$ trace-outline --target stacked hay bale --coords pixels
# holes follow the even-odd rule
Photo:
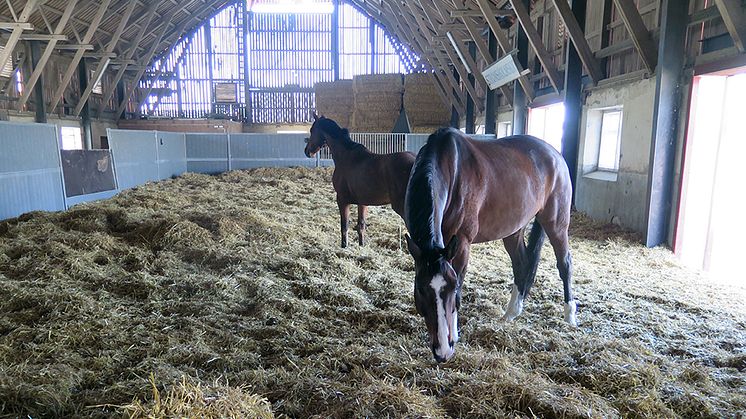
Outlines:
[[[326,82],[316,83],[314,87],[317,113],[335,121],[342,127],[350,127],[352,117],[354,101],[353,98],[353,80],[339,80],[332,82]]]
[[[404,106],[410,126],[411,133],[431,133],[441,127],[449,126],[451,115],[451,110],[449,106],[444,103],[442,98],[437,89],[436,81],[433,74],[429,73],[413,73],[405,76],[404,83]]]
[[[370,132],[387,133],[392,131],[401,112],[403,88],[401,74],[381,74],[377,75],[361,75],[353,77],[354,109],[352,120],[352,131],[359,132]]]

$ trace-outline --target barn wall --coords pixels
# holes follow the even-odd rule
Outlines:
[[[153,119],[151,120],[120,120],[118,125],[119,129],[128,130],[162,131],[169,132],[196,133],[219,133],[223,134],[228,133],[239,133],[243,132],[243,123],[227,120],[195,119],[196,120],[178,119]]]
[[[653,114],[655,90],[655,79],[650,78],[619,85],[597,88],[589,92],[583,110],[580,151],[576,197],[576,208],[599,221],[612,222],[642,233],[645,228],[647,198],[649,157],[653,126]],[[589,110],[623,106],[620,167],[616,176],[594,172],[588,173],[588,168],[583,168],[583,158],[588,147],[589,125],[588,115]]]

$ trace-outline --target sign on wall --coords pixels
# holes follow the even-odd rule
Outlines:
[[[237,87],[235,83],[216,83],[215,86],[215,96],[216,102],[221,103],[237,103],[238,100],[237,95]]]
[[[519,71],[513,54],[507,54],[506,56],[486,68],[482,73],[490,89],[493,90],[519,78],[523,75],[531,73],[529,70]]]

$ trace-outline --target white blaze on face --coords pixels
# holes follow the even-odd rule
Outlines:
[[[446,284],[445,280],[441,274],[438,274],[432,278],[430,285],[435,290],[437,313],[437,322],[438,326],[437,331],[437,340],[435,348],[435,354],[444,359],[450,359],[454,353],[454,348],[449,345],[449,332],[452,326],[455,330],[455,322],[449,325],[444,303],[441,296],[441,291]],[[457,337],[457,334],[452,335]],[[455,315],[453,319],[455,321]]]

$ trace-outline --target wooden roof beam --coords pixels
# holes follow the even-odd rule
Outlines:
[[[12,28],[12,32],[2,51],[0,51],[0,66],[3,66],[12,56],[12,54],[23,32],[27,27],[23,24],[28,24],[28,20],[39,4],[44,2],[46,0],[28,0],[25,5],[23,10],[15,23],[19,24]]]
[[[489,46],[482,37],[481,34],[475,23],[473,18],[469,17],[461,17],[467,29],[476,45],[477,49],[488,66],[495,62],[496,57],[493,57],[489,50]],[[500,87],[503,97],[504,95],[508,102],[512,107],[512,93],[506,84]]]
[[[532,47],[555,91],[559,93],[563,88],[563,81],[557,68],[554,64],[541,39],[541,37],[534,25],[530,17],[530,12],[526,7],[522,0],[510,0],[517,17],[524,32],[527,36],[529,43]]]
[[[746,52],[746,10],[744,10],[744,2],[739,0],[715,0],[715,3],[723,19],[725,25],[734,42],[737,49],[742,53]]]
[[[595,83],[597,83],[604,78],[604,72],[599,63],[594,56],[592,51],[585,37],[585,35],[566,0],[551,0],[557,10],[561,19],[568,30],[569,36],[584,66]]]
[[[481,12],[497,41],[504,54],[512,53],[513,48],[507,36],[499,25],[495,17],[491,4],[486,0],[476,0],[478,6]],[[526,75],[522,75],[518,80],[524,92],[526,97],[529,102],[533,101],[535,94],[532,83]],[[517,61],[516,63],[519,73],[523,73],[524,69]]]
[[[634,44],[648,71],[654,72],[657,65],[658,53],[658,49],[652,38],[650,33],[644,23],[635,3],[631,0],[613,0],[616,7]]]

